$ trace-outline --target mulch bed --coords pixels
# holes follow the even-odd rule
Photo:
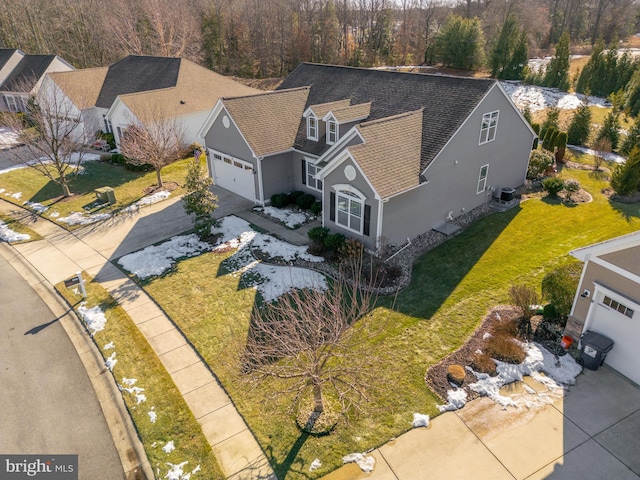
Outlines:
[[[513,321],[518,319],[520,315],[519,310],[512,306],[505,305],[495,307],[487,314],[478,328],[460,348],[429,368],[426,373],[425,378],[427,385],[441,397],[444,403],[446,403],[447,391],[454,388],[449,382],[447,378],[448,369],[450,365],[458,364],[463,367],[470,366],[477,350],[483,350],[485,342],[483,338],[491,329],[496,322],[505,321]],[[477,393],[465,387],[477,380],[475,376],[465,368],[466,372],[465,380],[462,386],[467,392],[469,401],[480,396]]]
[[[155,185],[147,187],[143,190],[143,194],[147,195],[155,193],[162,191],[166,191],[170,192],[178,188],[179,184],[175,182],[171,181],[163,181],[163,187],[159,187]]]

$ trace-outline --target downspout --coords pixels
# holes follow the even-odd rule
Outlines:
[[[389,199],[380,199],[378,202],[379,206],[378,210],[376,230],[376,241],[375,239],[376,250],[379,250],[381,248],[382,232],[383,208],[384,203],[386,203]]]
[[[258,184],[259,195],[258,202],[259,203],[263,206],[265,206],[263,189],[262,178],[262,162],[263,156],[259,156],[257,157],[256,158],[257,162]]]

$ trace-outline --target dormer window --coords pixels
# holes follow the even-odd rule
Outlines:
[[[334,120],[327,120],[327,127],[326,144],[331,145],[338,141],[338,123]]]
[[[307,117],[307,139],[318,141],[318,122],[316,117],[312,114]]]

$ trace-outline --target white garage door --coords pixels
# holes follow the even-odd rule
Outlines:
[[[589,329],[606,336],[615,342],[613,348],[607,355],[605,363],[640,385],[640,306],[629,300],[610,293],[599,292],[597,296],[593,320]]]
[[[250,200],[255,201],[254,171],[253,167],[250,163],[216,152],[211,151],[211,155],[213,172],[213,176],[215,184],[230,191]]]

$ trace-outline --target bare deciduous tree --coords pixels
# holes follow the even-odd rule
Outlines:
[[[152,165],[157,175],[158,188],[163,188],[163,184],[161,173],[162,168],[178,160],[185,148],[185,136],[181,127],[175,119],[163,113],[160,108],[155,108],[150,115],[145,115],[142,121],[132,123],[125,131],[120,139],[120,151],[132,163],[138,165]]]
[[[539,301],[539,296],[536,291],[532,287],[522,284],[520,285],[512,285],[509,291],[510,298],[512,303],[521,310],[520,330],[525,337],[530,336],[532,328],[531,323],[531,318],[533,314],[531,307],[533,305],[537,305]]]
[[[37,171],[62,188],[64,197],[72,196],[68,180],[76,174],[85,155],[84,146],[93,139],[92,126],[86,124],[82,114],[63,92],[47,76],[35,99],[32,95],[26,105],[26,113],[10,113],[4,116],[5,121],[9,127],[17,133],[17,139],[22,148],[9,150],[12,160],[16,163],[25,165]],[[23,86],[18,86],[17,91],[31,92],[35,83],[27,81]]]
[[[296,393],[295,403],[300,402],[298,413],[310,412],[309,418],[302,418],[305,430],[312,431],[314,426],[323,413],[330,416],[340,413],[346,416],[351,409],[361,410],[362,405],[368,398],[367,391],[373,386],[378,356],[372,349],[373,340],[380,338],[383,328],[381,324],[373,325],[364,318],[375,304],[375,295],[368,289],[359,289],[361,260],[353,260],[348,269],[356,274],[347,276],[343,271],[327,290],[317,289],[296,290],[274,302],[255,308],[245,350],[241,359],[250,380],[260,382],[272,376],[284,381],[282,389],[274,394],[278,395]],[[339,402],[339,413],[328,406],[327,397]],[[307,404],[303,401],[309,398],[313,399]]]

